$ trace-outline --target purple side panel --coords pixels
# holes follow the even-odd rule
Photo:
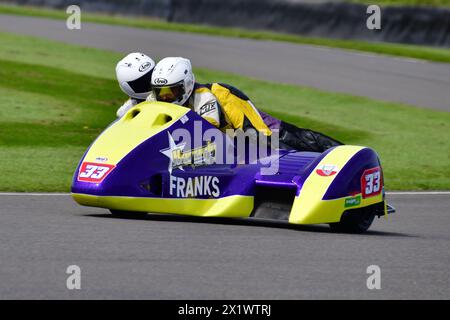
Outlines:
[[[170,184],[170,176],[186,179],[201,176],[215,176],[219,178],[220,197],[237,194],[244,195],[254,195],[254,178],[260,168],[260,164],[247,165],[221,164],[207,166],[189,167],[183,167],[184,171],[175,167],[169,174],[169,158],[159,151],[169,148],[169,143],[167,131],[172,132],[178,128],[188,129],[192,134],[194,130],[194,120],[202,121],[203,130],[210,129],[217,130],[219,134],[223,134],[190,110],[188,114],[189,121],[184,124],[177,120],[170,128],[155,135],[142,143],[122,159],[102,183],[98,184],[78,181],[77,177],[80,165],[78,166],[73,179],[72,192],[95,195],[108,196],[153,197],[176,197],[176,193],[171,195]],[[156,191],[152,191],[144,186],[154,184],[160,184]],[[188,150],[199,146],[185,146]],[[211,197],[206,195],[198,198],[206,198]]]
[[[283,156],[280,160],[280,166],[279,171],[283,174],[297,175],[304,170],[316,159],[322,155],[320,153],[312,152],[299,152],[293,151],[295,152],[290,152]]]
[[[289,151],[282,155],[279,161],[279,170],[278,174],[274,175],[265,176],[258,174],[255,181],[256,185],[261,186],[279,188],[293,188],[297,189],[297,195],[298,195],[304,180],[300,175],[302,172],[307,171],[307,168],[320,157],[322,156],[320,153],[310,152]]]

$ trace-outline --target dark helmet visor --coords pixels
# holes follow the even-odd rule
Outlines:
[[[184,84],[183,80],[180,82],[172,85],[158,86],[153,86],[153,89],[152,89],[155,94],[156,99],[159,101],[168,102],[170,103],[180,101],[185,93]]]
[[[152,88],[151,83],[151,78],[153,71],[153,69],[148,72],[139,78],[135,80],[127,82],[128,84],[135,93],[143,93],[150,92]]]

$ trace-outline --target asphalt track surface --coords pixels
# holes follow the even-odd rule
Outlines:
[[[82,30],[67,30],[64,20],[54,20],[16,16],[0,15],[0,31],[4,31],[43,37],[87,46],[114,50],[126,53],[139,50],[156,57],[175,56],[183,56],[191,58],[194,66],[220,70],[278,82],[298,84],[330,91],[342,92],[389,101],[401,102],[450,112],[450,64],[431,63],[409,59],[396,58],[328,48],[269,41],[226,38],[184,33],[179,33],[88,23],[82,23]],[[211,81],[220,81],[220,79],[211,79]]]
[[[252,223],[248,220],[198,219],[186,217],[150,215],[142,220],[113,218],[105,209],[80,207],[67,195],[0,195],[0,299],[327,299],[450,299],[450,211],[450,195],[389,195],[390,202],[399,210],[387,220],[377,218],[368,233],[362,235],[332,234],[326,225],[291,228],[284,224]],[[68,265],[78,265],[81,269],[81,290],[67,290],[66,285]],[[366,285],[368,265],[379,265],[381,272],[381,290],[369,290]]]
[[[332,298],[355,299],[450,299],[450,293],[450,195],[390,195],[390,201],[399,211],[388,219],[377,219],[369,232],[363,235],[332,234],[327,226],[293,227],[284,224],[252,222],[248,220],[221,220],[152,215],[142,220],[112,218],[104,209],[80,207],[66,195],[1,195],[0,199],[0,299],[255,299],[325,299]],[[301,84],[318,88],[419,105],[450,111],[450,65],[376,56],[317,47],[154,31],[84,23],[82,31],[67,31],[62,21],[6,16],[0,16],[0,30],[45,37],[62,41],[124,52],[142,50],[156,56],[181,55],[190,57],[197,66],[239,73],[268,80]],[[67,290],[66,285],[68,265],[81,266],[81,290]],[[368,265],[378,265],[381,269],[381,290],[368,290],[366,285]]]

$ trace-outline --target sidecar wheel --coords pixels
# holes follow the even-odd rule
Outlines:
[[[330,228],[335,232],[350,233],[362,233],[367,231],[371,225],[375,217],[375,214],[371,208],[360,208],[362,209],[348,211],[344,212],[340,222],[336,223],[330,223]]]
[[[110,210],[111,214],[115,217],[117,218],[128,219],[142,219],[146,217],[147,215],[147,213],[143,212],[125,211],[117,210]]]

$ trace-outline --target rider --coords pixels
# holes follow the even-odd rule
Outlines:
[[[252,128],[267,136],[271,135],[273,129],[278,129],[280,134],[280,147],[304,151],[322,152],[333,146],[341,145],[342,143],[318,132],[307,129],[303,129],[274,118],[267,114],[258,110],[246,95],[232,86],[220,83],[202,84],[195,82],[195,77],[192,70],[190,60],[179,57],[168,57],[163,59],[156,65],[152,75],[152,88],[155,100],[173,103],[187,107],[194,111],[216,127],[223,131],[229,128],[247,130]]]
[[[121,117],[131,108],[137,104],[146,100],[149,101],[155,101],[152,91],[151,84],[151,78],[155,65],[155,63],[153,59],[142,53],[137,52],[129,54],[117,63],[116,68],[116,76],[122,91],[130,97],[117,111],[117,116]]]

